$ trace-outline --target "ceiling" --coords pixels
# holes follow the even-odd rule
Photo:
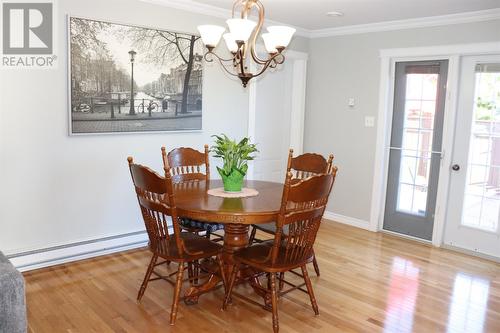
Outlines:
[[[500,8],[500,0],[261,0],[266,10],[266,18],[276,21],[292,25],[309,30],[315,30],[381,22],[461,13],[465,12],[485,10],[495,8]],[[212,6],[228,10],[232,8],[233,0],[192,0],[191,2]],[[345,14],[341,17],[329,17],[325,14],[330,11],[339,11]]]

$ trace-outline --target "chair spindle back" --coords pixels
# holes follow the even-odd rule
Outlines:
[[[289,153],[287,167],[287,173],[292,172],[292,177],[293,181],[308,178],[312,176],[324,173],[328,173],[331,169],[334,156],[330,154],[327,161],[323,156],[319,154],[311,153],[307,153],[300,155],[296,157],[293,157],[293,149],[289,149]]]
[[[166,178],[164,178],[148,167],[134,163],[132,157],[128,157],[129,166],[136,193],[150,243],[150,247],[153,252],[161,252],[160,247],[166,246],[165,252],[170,242],[174,242],[179,254],[183,254],[184,248],[180,235],[180,230],[173,192],[172,180],[170,174],[170,170],[165,169]],[[172,218],[173,235],[169,233],[169,216]]]
[[[182,147],[174,149],[167,154],[166,155],[165,147],[162,147],[162,153],[164,166],[170,168],[173,182],[177,183],[189,181],[204,180],[210,180],[209,152],[209,148],[207,144],[204,147],[204,153],[191,148]]]
[[[315,175],[303,180],[294,180],[292,172],[288,172],[284,188],[280,212],[277,224],[277,230],[275,236],[273,248],[271,252],[271,259],[273,265],[279,257],[286,262],[291,262],[307,260],[313,253],[313,246],[326,206],[332,188],[334,183],[337,171],[337,167],[329,167],[329,172]],[[288,226],[287,234],[283,236],[283,227]]]

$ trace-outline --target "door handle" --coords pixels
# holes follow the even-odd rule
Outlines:
[[[459,171],[460,170],[460,166],[457,164],[455,164],[451,167],[453,171]]]

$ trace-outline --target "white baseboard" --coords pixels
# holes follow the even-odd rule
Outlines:
[[[370,222],[356,218],[351,217],[339,214],[329,211],[325,211],[323,215],[324,219],[330,220],[344,224],[367,230],[373,231],[370,225]]]
[[[481,258],[484,259],[497,262],[498,263],[500,263],[500,256],[494,256],[486,254],[481,253],[476,251],[469,250],[464,248],[457,247],[443,243],[441,247],[445,249],[462,253],[468,255]]]
[[[129,233],[68,244],[7,255],[8,258],[18,270],[22,272],[69,262],[95,257],[108,254],[146,246],[148,242],[148,237],[145,231],[138,231]]]

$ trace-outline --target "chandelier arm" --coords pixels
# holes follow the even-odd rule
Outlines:
[[[241,2],[242,6],[241,14],[240,14],[242,19],[247,19],[250,12],[252,8],[258,0],[242,0],[238,1]]]
[[[265,10],[263,4],[258,0],[253,3],[253,5],[257,7],[259,12],[259,18],[257,26],[255,30],[250,39],[249,43],[250,53],[253,60],[257,63],[263,65],[265,65],[266,62],[270,60],[270,59],[265,60],[260,58],[259,57],[256,50],[257,37],[258,37],[261,30],[263,26],[265,14]]]
[[[213,56],[219,60],[219,62],[234,62],[234,58],[228,59],[223,58],[219,56],[214,52],[210,51],[209,51],[205,53],[204,57],[205,61],[209,62],[213,62],[213,59],[212,59],[207,56]]]
[[[273,55],[264,65],[260,71],[256,74],[253,74],[252,78],[259,76],[265,72],[267,68],[271,65],[272,61],[277,57],[281,55],[283,58],[283,62],[285,57],[280,53],[276,53],[278,54]]]
[[[242,0],[236,0],[233,2],[232,13],[232,18],[236,17],[235,16],[236,7],[241,4],[242,4]]]
[[[223,59],[217,58],[218,59],[220,63],[222,68],[230,75],[235,77],[239,77],[239,75],[234,73],[228,69],[222,60]]]

